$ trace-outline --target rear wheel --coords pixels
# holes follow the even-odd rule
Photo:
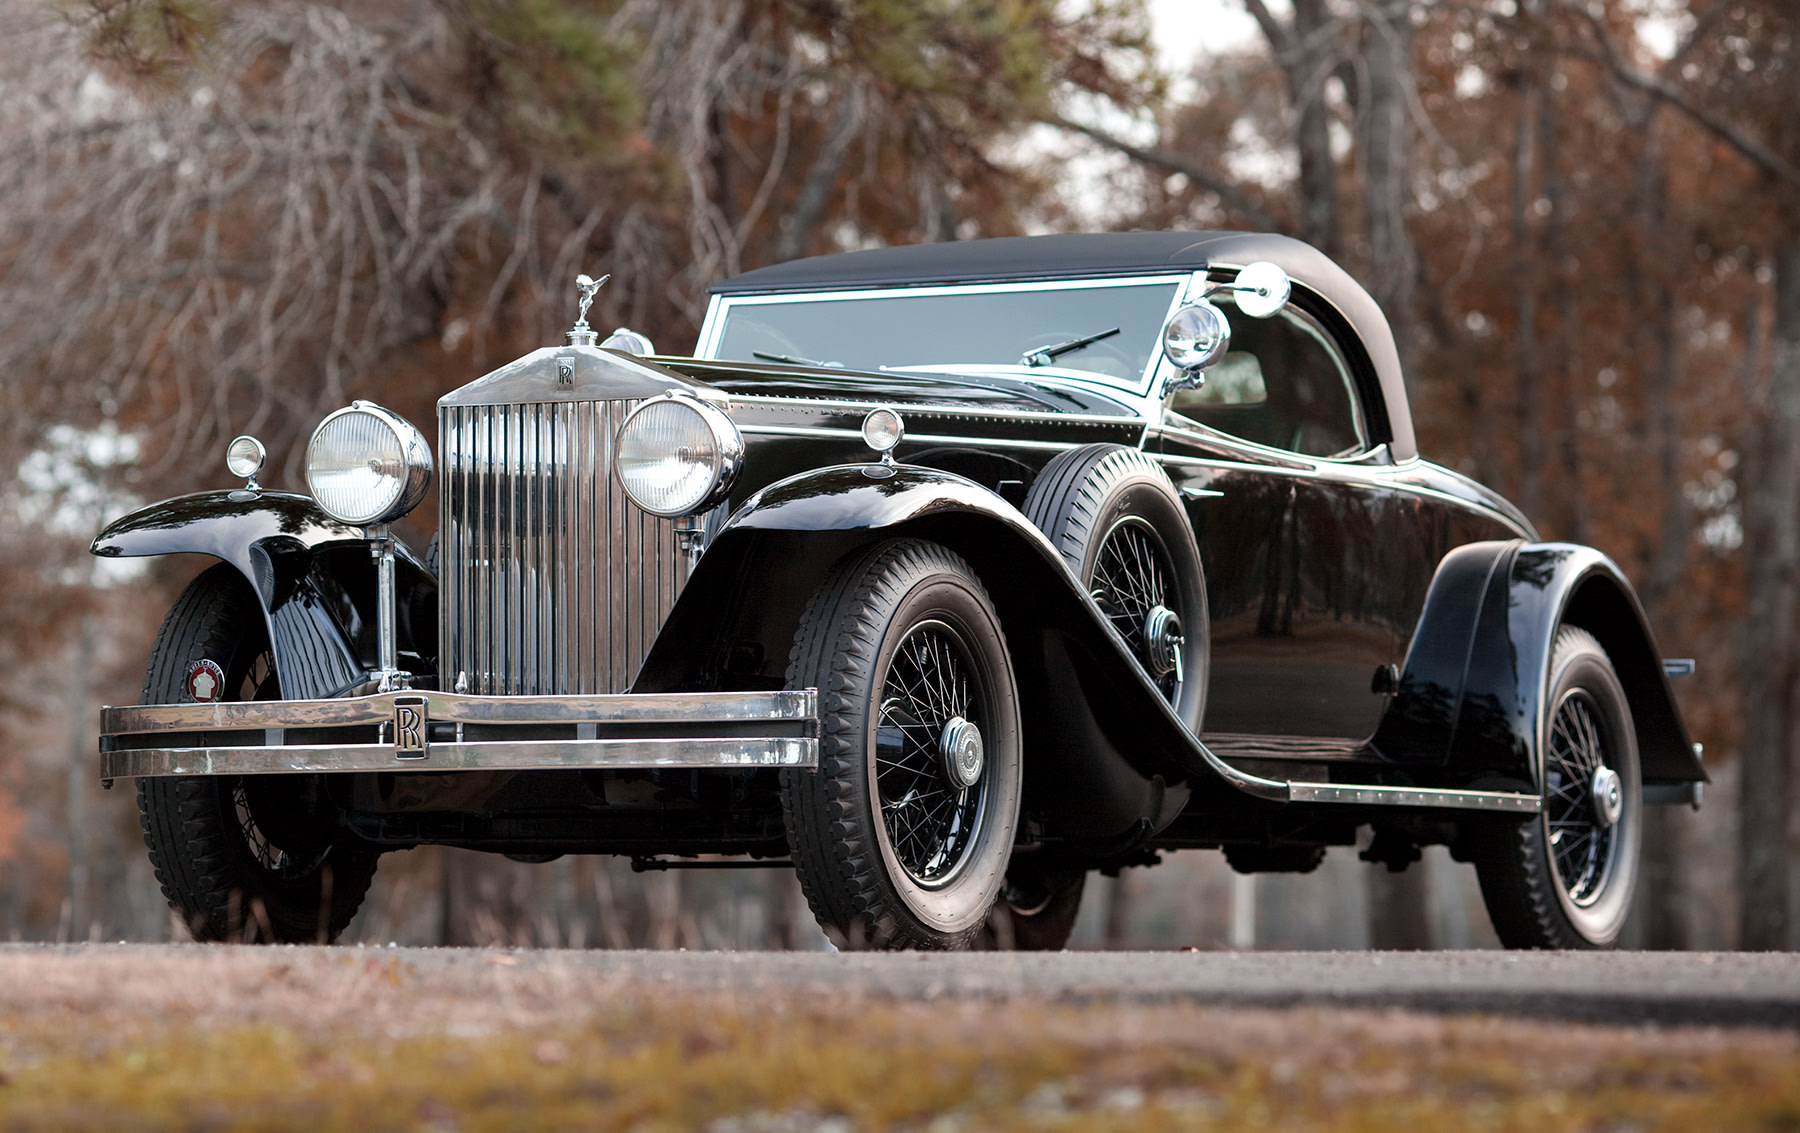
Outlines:
[[[903,539],[865,548],[839,564],[815,594],[799,626],[788,674],[790,688],[816,687],[820,693],[820,763],[817,770],[782,772],[782,799],[787,832],[803,891],[822,927],[846,947],[956,949],[968,947],[984,923],[1006,874],[1021,796],[1020,726],[1013,674],[999,622],[984,588],[964,560],[938,545]]]
[[[1626,917],[1637,878],[1643,804],[1637,751],[1629,706],[1609,658],[1596,639],[1582,628],[1562,627],[1554,644],[1542,751],[1543,813],[1525,822],[1489,827],[1477,838],[1476,861],[1483,896],[1499,939],[1509,948],[1568,949],[1608,947],[1614,943]]]
[[[1009,872],[986,925],[974,944],[976,948],[989,950],[1056,951],[1065,947],[1078,918],[1087,872],[1078,868],[1046,869],[1016,864]]]
[[[344,929],[361,902],[374,876],[379,851],[336,829],[318,776],[157,776],[138,779],[140,820],[156,876],[169,903],[198,941],[330,942]],[[146,675],[142,702],[167,705],[191,699],[190,680],[197,681],[210,700],[277,700],[281,696],[261,609],[233,568],[220,564],[200,575],[182,594],[162,625]]]

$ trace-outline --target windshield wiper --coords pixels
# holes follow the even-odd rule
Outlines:
[[[1064,354],[1069,353],[1120,333],[1121,327],[1115,327],[1108,330],[1031,351],[1021,357],[1020,363],[1025,366],[1034,367],[1048,366],[1054,360]]]
[[[757,358],[787,364],[811,366],[825,368],[843,368],[843,364],[839,362],[820,361],[802,357],[752,350],[753,356]]]

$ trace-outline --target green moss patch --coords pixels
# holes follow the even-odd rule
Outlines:
[[[319,1025],[297,1019],[197,1022],[191,1016],[155,1018],[35,1002],[0,1009],[0,1128],[434,1129],[709,1129],[719,1133],[772,1133],[783,1130],[1299,1129],[1303,1130],[1800,1129],[1800,1050],[1790,1034],[1574,1027],[1483,1018],[1445,1019],[1400,1013],[1218,1010],[1188,1005],[1043,1006],[977,1003],[809,1002],[785,995],[711,997],[619,991],[560,1020],[452,1017],[429,995],[408,1015],[405,978],[362,983],[367,1021],[337,1011]]]

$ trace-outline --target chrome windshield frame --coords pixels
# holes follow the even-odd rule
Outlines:
[[[694,357],[706,361],[725,361],[717,355],[730,314],[743,307],[836,302],[878,298],[1005,294],[1135,286],[1169,285],[1172,289],[1170,299],[1156,323],[1160,327],[1206,274],[1182,271],[1066,279],[791,291],[713,296],[698,336]],[[1117,399],[1126,400],[1148,416],[1148,406],[1161,400],[1156,395],[1166,363],[1158,343],[1149,349],[1147,363],[1136,379],[1118,379],[1093,371],[1058,366],[1034,367],[979,363],[980,372],[1014,372],[1033,381],[1060,383],[1097,390]],[[917,365],[896,360],[900,367],[912,372],[958,373],[957,365]]]

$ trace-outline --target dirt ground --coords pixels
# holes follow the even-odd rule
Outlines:
[[[188,947],[0,951],[0,1128],[701,1129],[721,1133],[791,1130],[1182,1129],[1800,1129],[1800,1037],[1791,1031],[1708,1027],[1612,1027],[1395,1011],[1226,1009],[1189,1003],[1000,1001],[944,995],[906,1002],[836,986],[692,991],[671,980],[611,975],[552,953],[464,952],[441,957],[412,950]]]

